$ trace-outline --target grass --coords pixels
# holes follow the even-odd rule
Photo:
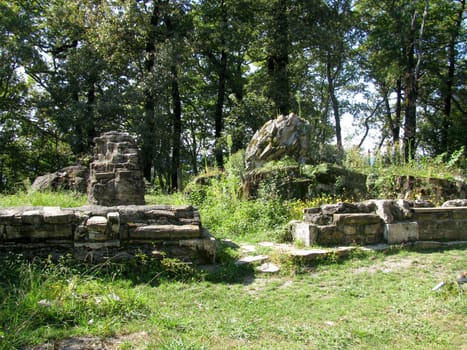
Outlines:
[[[87,198],[85,194],[61,191],[60,192],[50,191],[33,191],[22,191],[18,192],[13,195],[8,195],[0,194],[0,207],[28,206],[26,205],[35,206],[56,206],[66,208],[79,207],[87,203]]]
[[[452,180],[463,179],[467,176],[467,161],[465,158],[465,146],[450,153],[445,153],[441,154],[436,157],[424,156],[419,156],[415,159],[404,161],[402,150],[397,151],[395,154],[393,150],[385,150],[381,152],[373,153],[371,157],[371,166],[369,156],[362,156],[358,150],[347,150],[346,156],[345,165],[350,168],[363,173],[377,175],[382,177],[393,176],[411,176],[421,178],[432,178]]]
[[[467,310],[465,294],[456,284],[451,283],[437,292],[431,290],[439,281],[453,281],[458,272],[464,270],[467,263],[466,250],[454,249],[427,253],[401,251],[388,255],[373,253],[340,263],[336,262],[301,268],[300,273],[290,273],[290,269],[277,275],[258,275],[251,269],[236,266],[225,256],[220,270],[210,273],[192,271],[191,275],[183,274],[164,275],[156,266],[149,267],[143,259],[120,269],[100,267],[91,269],[64,261],[57,264],[24,262],[20,258],[10,257],[1,263],[0,304],[0,349],[12,349],[73,336],[93,335],[103,337],[121,334],[144,332],[144,336],[123,344],[120,348],[133,349],[393,349],[461,349],[465,344],[465,317]]]

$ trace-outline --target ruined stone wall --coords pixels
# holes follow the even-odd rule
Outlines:
[[[99,137],[95,138],[94,160],[90,165],[90,173],[88,187],[88,202],[91,204],[111,206],[114,205],[144,204],[145,187],[139,152],[134,139],[127,133],[114,131],[105,133]]]
[[[317,208],[308,208],[304,210],[303,222],[293,222],[292,233],[295,240],[300,241],[307,247],[315,244],[327,246],[346,245],[350,244],[367,245],[383,243],[395,244],[418,241],[467,241],[467,206],[456,206],[430,207],[428,203],[424,202],[419,203],[402,200],[373,200],[360,203],[341,203],[334,205],[327,205]]]
[[[207,233],[203,232],[197,209],[189,206],[151,205],[143,206],[134,205],[113,207],[87,206],[79,208],[64,209],[57,207],[20,207],[0,209],[0,251],[12,251],[31,256],[59,256],[69,252],[76,258],[82,260],[92,259],[97,260],[118,255],[122,256],[141,251],[152,255],[166,253],[171,256],[189,260],[201,261],[213,259],[215,252],[215,242]]]

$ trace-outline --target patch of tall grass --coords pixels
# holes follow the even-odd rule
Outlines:
[[[33,206],[56,206],[66,208],[79,207],[87,203],[87,198],[85,194],[75,192],[61,191],[39,191],[28,190],[24,191],[20,191],[14,194],[0,194],[0,207],[7,207],[24,206],[28,205]]]
[[[390,175],[407,176],[411,176],[424,178],[453,179],[464,179],[467,175],[467,160],[465,156],[466,151],[464,146],[450,153],[445,152],[435,157],[418,155],[413,159],[405,161],[402,150],[396,146],[369,153],[365,155],[361,153],[359,149],[346,150],[345,166],[360,172],[377,176],[386,176]]]
[[[101,335],[111,335],[129,323],[150,318],[151,312],[148,306],[147,296],[141,292],[140,286],[155,286],[165,281],[187,281],[198,280],[197,273],[190,266],[175,259],[165,257],[161,260],[154,259],[142,254],[122,263],[115,262],[111,264],[91,265],[81,264],[75,261],[69,256],[65,256],[54,262],[49,259],[36,259],[32,261],[25,260],[21,255],[10,254],[6,256],[0,256],[0,349],[15,349],[27,344],[46,341],[51,338],[59,337],[63,334],[74,335],[99,333]]]

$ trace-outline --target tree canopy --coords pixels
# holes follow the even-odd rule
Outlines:
[[[182,174],[196,174],[205,163],[222,168],[225,156],[245,147],[252,135],[266,121],[280,114],[296,112],[313,124],[311,139],[318,151],[323,143],[335,144],[337,153],[345,152],[341,118],[350,117],[360,134],[349,142],[360,147],[370,128],[378,132],[380,146],[387,142],[407,160],[421,153],[434,156],[455,151],[467,144],[467,79],[465,0],[298,0],[134,0],[31,0],[0,0],[0,191],[11,190],[24,180],[75,162],[86,162],[92,149],[94,137],[108,130],[125,130],[135,135],[143,152],[144,173],[147,180],[165,190],[181,189]]]

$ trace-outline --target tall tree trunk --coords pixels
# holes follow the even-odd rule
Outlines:
[[[400,132],[402,116],[402,80],[400,77],[396,82],[396,106],[394,122],[394,126],[392,129],[392,136],[394,145],[398,145],[400,141]]]
[[[449,131],[451,127],[451,110],[453,93],[454,79],[455,75],[456,53],[455,47],[457,38],[459,34],[462,24],[463,16],[465,9],[465,0],[460,0],[460,7],[455,22],[455,30],[453,30],[448,47],[448,69],[445,81],[445,88],[443,100],[444,107],[443,110],[443,115],[440,139],[441,152],[450,152],[449,141]]]
[[[277,0],[273,7],[273,22],[271,30],[271,42],[267,59],[268,71],[271,81],[271,85],[269,88],[269,96],[273,101],[278,112],[285,115],[289,113],[290,109],[290,87],[289,76],[287,71],[289,61],[288,57],[289,53],[289,36],[288,32],[289,28],[287,9],[287,0]]]
[[[172,80],[171,85],[171,91],[173,107],[173,120],[172,143],[172,156],[171,179],[171,185],[173,190],[182,191],[181,167],[180,164],[181,142],[182,125],[181,116],[181,101],[180,96],[178,79],[177,66],[173,65],[171,67]]]
[[[155,99],[154,94],[149,84],[146,84],[144,92],[144,114],[142,130],[142,146],[143,172],[145,179],[152,183],[152,176],[151,172],[155,154],[153,144],[153,140],[155,133]],[[150,27],[148,35],[146,39],[144,66],[146,76],[146,80],[149,80],[155,64],[155,54],[156,48],[155,44],[156,38],[156,29],[160,20],[160,5],[158,1],[154,0],[154,6],[150,21]]]
[[[227,52],[224,50],[222,50],[219,64],[218,79],[218,91],[216,104],[214,116],[215,122],[215,154],[216,164],[218,168],[223,168],[223,149],[221,140],[223,129],[224,124],[223,119],[223,109],[225,98],[226,91],[227,73]]]
[[[339,102],[335,92],[335,89],[333,73],[329,55],[328,55],[327,59],[326,68],[328,87],[328,92],[330,99],[333,111],[335,123],[336,146],[338,151],[341,152],[343,151],[342,135],[341,130],[340,117]]]
[[[418,92],[418,81],[420,73],[420,69],[422,54],[421,44],[423,36],[425,23],[428,12],[428,0],[426,1],[422,21],[420,27],[418,40],[419,44],[417,58],[415,53],[416,41],[417,10],[414,11],[408,38],[408,45],[406,55],[405,88],[405,114],[404,137],[404,156],[406,161],[414,158],[416,151],[416,111]]]
[[[95,87],[93,82],[90,88],[89,88],[87,93],[86,110],[87,115],[85,119],[87,124],[84,126],[86,130],[86,153],[90,150],[93,144],[93,140],[96,136],[95,121]]]
[[[415,154],[416,123],[416,112],[417,90],[417,80],[415,74],[415,25],[413,22],[409,37],[409,45],[407,49],[406,60],[405,83],[405,96],[404,107],[405,113],[404,136],[404,156],[406,162],[414,158]],[[413,21],[415,23],[415,13]]]

